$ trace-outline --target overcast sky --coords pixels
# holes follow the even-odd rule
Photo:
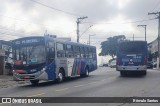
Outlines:
[[[77,29],[76,22],[77,18],[87,16],[88,18],[83,20],[80,25],[80,43],[88,43],[88,35],[96,35],[91,37],[91,45],[95,45],[99,48],[100,43],[110,36],[119,35],[124,35],[131,40],[134,34],[136,40],[144,40],[144,28],[136,26],[140,24],[147,25],[147,41],[150,42],[156,39],[158,32],[158,19],[150,20],[147,19],[152,19],[156,17],[155,15],[148,15],[148,12],[158,12],[160,9],[160,0],[1,0],[0,7],[0,39],[5,40],[10,40],[21,37],[28,36],[38,35],[43,36],[46,30],[50,34],[56,35],[59,37],[71,37],[72,41],[76,41],[76,27]],[[41,5],[33,1],[41,3]],[[147,21],[142,21],[143,20],[149,20]],[[85,30],[86,32],[82,34]],[[142,22],[136,22],[140,21]]]

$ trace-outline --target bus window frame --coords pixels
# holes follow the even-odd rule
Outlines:
[[[70,44],[66,44],[66,57],[69,58],[74,58],[75,57],[74,52],[74,45]],[[68,49],[68,47],[69,46],[72,48]]]
[[[56,42],[56,52],[57,54],[56,53],[57,58],[65,58],[66,56],[66,51],[65,48],[66,50],[65,46],[66,46],[64,43],[60,42]],[[60,50],[58,46],[57,48],[58,45],[57,44],[62,44],[63,48],[63,50]],[[60,57],[59,55],[60,52]]]
[[[47,56],[47,60],[50,62],[52,62],[55,58],[56,57],[55,54],[56,56],[55,51],[55,43],[51,41],[48,41],[47,43],[46,54],[49,54]]]

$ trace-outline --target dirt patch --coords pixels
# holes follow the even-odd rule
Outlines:
[[[10,75],[0,75],[0,88],[5,88],[9,87],[22,85],[29,84],[29,82],[23,81],[13,81],[13,77]]]

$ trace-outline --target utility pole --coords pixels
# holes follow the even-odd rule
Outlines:
[[[134,33],[133,35],[133,42],[134,40]]]
[[[48,35],[47,34],[47,30],[45,30],[44,36]]]
[[[159,69],[159,65],[160,55],[159,47],[160,48],[159,44],[160,42],[159,43],[160,38],[159,40],[160,36],[160,12],[155,12],[157,13],[148,13],[148,15],[156,15],[158,20],[158,38],[157,36],[158,47],[157,60],[157,69]]]
[[[89,35],[89,46],[90,44],[90,36],[96,36],[94,35]]]
[[[141,27],[145,28],[145,42],[146,40],[146,26],[148,25],[137,25],[137,27]]]
[[[77,26],[77,41],[79,44],[79,25],[83,19],[88,18],[87,16],[83,17],[85,16],[77,18],[77,22],[76,20]]]

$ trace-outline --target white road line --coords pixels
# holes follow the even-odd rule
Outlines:
[[[38,93],[40,94],[36,94],[29,96],[26,97],[32,97],[39,96],[44,94],[46,93]]]
[[[102,82],[106,80],[107,79],[104,79],[99,81],[103,81]]]
[[[86,85],[78,85],[76,86],[73,87],[79,87],[84,86]]]
[[[61,91],[69,89],[70,88],[65,88],[56,90],[54,91]]]
[[[88,84],[97,83],[99,81],[96,81],[92,82],[88,83]]]

